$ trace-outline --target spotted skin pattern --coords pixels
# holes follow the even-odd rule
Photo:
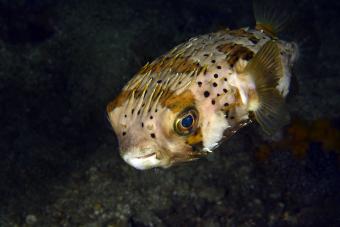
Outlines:
[[[108,117],[119,140],[120,152],[123,159],[131,165],[139,169],[145,169],[155,167],[168,167],[177,163],[193,160],[203,156],[218,146],[221,142],[251,121],[249,106],[249,102],[256,94],[254,82],[247,76],[243,72],[247,64],[265,43],[274,38],[262,31],[243,28],[236,30],[225,29],[215,33],[208,34],[193,38],[186,42],[175,47],[168,53],[145,65],[126,85],[119,96],[107,106]],[[291,67],[295,57],[294,44],[279,40],[275,40],[280,50],[283,75],[276,87],[283,96],[288,94]],[[199,114],[197,126],[189,136],[180,136],[174,132],[174,123],[177,116],[187,108],[195,108]]]

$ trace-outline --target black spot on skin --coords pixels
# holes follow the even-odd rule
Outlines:
[[[213,87],[217,87],[217,83],[215,81],[213,84]]]
[[[236,117],[232,116],[231,115],[230,119],[234,119]]]
[[[215,60],[211,60],[211,63],[215,63],[216,61]]]
[[[134,109],[132,109],[131,112],[132,115],[134,113]]]
[[[244,58],[244,60],[248,60],[247,61],[251,60],[253,56],[249,54],[247,54]]]
[[[214,99],[211,101],[212,105],[215,105],[215,100]]]
[[[151,138],[156,138],[156,135],[153,133],[150,134]]]
[[[158,84],[163,82],[161,81],[163,80],[158,80],[157,82]]]
[[[227,106],[229,106],[229,103],[224,103],[225,108]]]
[[[205,97],[209,97],[210,93],[207,91],[205,91],[204,94]]]
[[[143,129],[144,126],[144,123],[142,121],[141,125]]]
[[[230,64],[230,67],[233,68],[234,66],[234,64]]]
[[[153,119],[153,116],[150,116],[150,119]]]
[[[202,82],[200,81],[196,83],[199,85],[197,86],[201,87],[202,86]]]
[[[205,57],[208,57],[210,55],[208,54],[204,54]]]
[[[158,112],[158,109],[155,109],[155,112]]]
[[[148,112],[151,112],[151,108],[150,109],[149,107]]]
[[[227,111],[225,114],[225,118],[228,118],[229,114]]]
[[[214,78],[218,78],[218,74],[214,74]]]
[[[217,96],[220,96],[219,92],[218,94],[217,92]]]
[[[178,84],[179,85],[183,82],[179,81]]]
[[[227,78],[224,78],[224,81],[227,81]]]
[[[138,110],[137,115],[140,115],[140,112],[142,111]]]
[[[222,67],[221,66],[217,66],[217,69],[221,69]]]
[[[126,132],[123,132],[122,135],[125,136],[126,134]]]
[[[142,106],[143,108],[145,105],[145,103],[143,103]]]
[[[229,92],[228,91],[228,90],[224,88],[223,91],[225,93]]]
[[[127,118],[127,115],[125,113],[124,117]]]

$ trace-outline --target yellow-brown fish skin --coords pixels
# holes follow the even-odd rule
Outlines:
[[[286,42],[276,39],[261,30],[242,28],[237,30],[231,30],[227,29],[193,38],[186,42],[177,46],[166,54],[145,65],[126,85],[119,96],[107,106],[108,117],[119,140],[120,154],[126,162],[138,169],[146,169],[156,167],[168,167],[174,164],[195,159],[204,156],[215,148],[226,138],[251,121],[250,114],[260,106],[260,93],[256,91],[258,85],[252,76],[247,73],[247,65],[262,48],[261,54],[267,54],[278,55],[279,63],[276,63],[280,75],[274,88],[275,92],[284,98],[288,94],[292,63],[296,60],[298,52],[296,44]],[[194,125],[189,134],[182,135],[176,131],[176,121],[189,110],[195,113]],[[271,54],[269,47],[275,47]],[[264,47],[266,43],[268,48]]]

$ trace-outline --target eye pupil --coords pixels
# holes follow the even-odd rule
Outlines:
[[[186,116],[186,117],[182,119],[181,123],[182,127],[187,128],[191,127],[193,124],[193,116],[191,115],[190,115]]]

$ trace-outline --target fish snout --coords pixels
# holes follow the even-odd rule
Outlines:
[[[157,149],[154,147],[150,146],[148,147],[133,147],[126,149],[122,149],[120,150],[120,154],[124,161],[134,168],[142,170],[156,167],[160,167],[162,164],[162,162],[159,157],[159,153]]]

